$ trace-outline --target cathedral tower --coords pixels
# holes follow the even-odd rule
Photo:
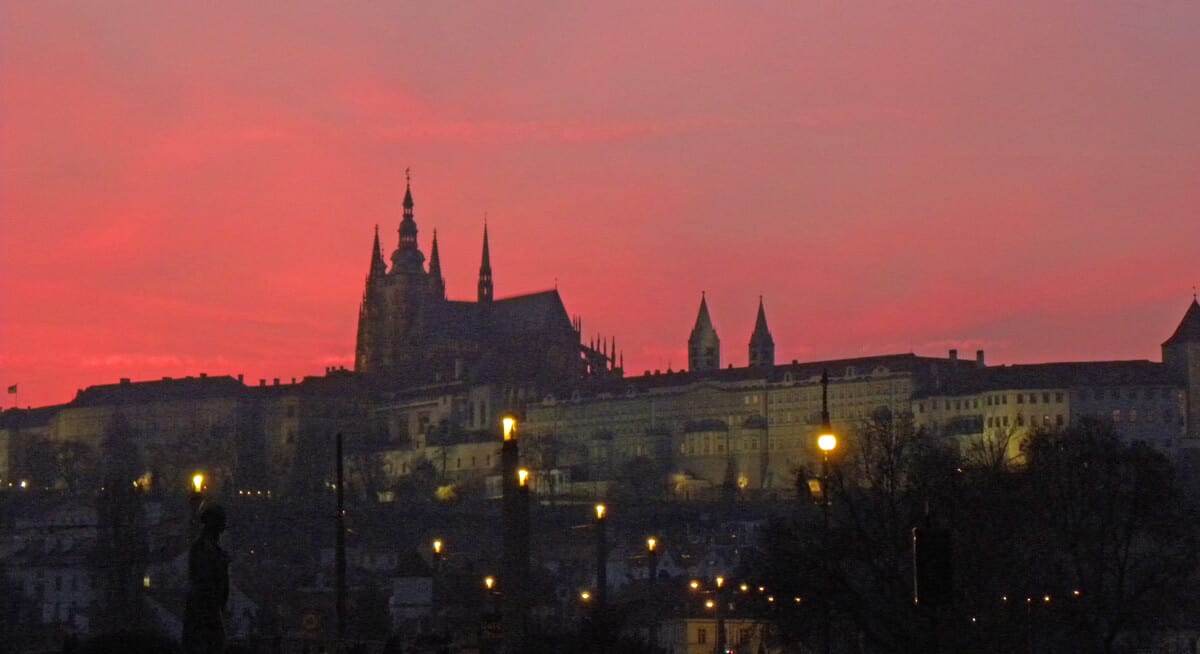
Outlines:
[[[769,368],[774,366],[775,358],[775,351],[773,339],[768,327],[761,295],[754,329],[749,344],[749,366],[755,368]]]
[[[485,221],[483,236],[483,243],[481,263],[478,285],[478,297],[477,299],[479,303],[489,303],[493,301],[493,284],[489,250],[487,225]]]
[[[720,368],[720,342],[709,315],[705,296],[702,292],[702,299],[696,321],[688,342],[688,351],[689,371],[715,370]]]

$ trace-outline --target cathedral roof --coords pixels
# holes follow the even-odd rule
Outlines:
[[[1167,341],[1163,343],[1164,347],[1179,343],[1200,342],[1200,303],[1194,298],[1192,303],[1188,308],[1182,320],[1173,334]]]
[[[490,308],[497,329],[504,333],[514,333],[568,330],[574,329],[557,289],[507,298],[495,301]]]

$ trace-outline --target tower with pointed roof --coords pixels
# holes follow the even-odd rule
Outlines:
[[[491,303],[494,295],[493,283],[489,249],[487,224],[484,224],[481,264],[479,274],[477,300],[480,303]]]
[[[1187,431],[1190,438],[1200,438],[1200,304],[1194,296],[1181,321],[1171,336],[1162,345],[1162,356],[1164,365],[1172,377],[1185,388],[1186,416]]]
[[[720,368],[720,341],[711,319],[706,301],[706,297],[703,293],[696,321],[688,341],[688,366],[690,371],[697,371],[716,370]]]
[[[446,294],[445,287],[445,283],[441,269],[436,228],[433,233],[429,263],[429,273],[431,289],[434,297],[444,299]]]
[[[753,368],[770,368],[774,366],[775,360],[775,348],[773,338],[767,325],[763,300],[760,295],[756,320],[749,344],[749,365]]]

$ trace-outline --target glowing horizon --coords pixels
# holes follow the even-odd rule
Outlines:
[[[334,7],[301,1],[284,6],[38,3],[0,4],[0,170],[0,385],[18,384],[22,407],[68,402],[77,389],[129,379],[244,374],[247,381],[320,375],[328,366],[352,367],[357,312],[375,224],[387,256],[395,246],[406,167],[412,169],[420,247],[427,257],[435,228],[449,297],[474,299],[484,218],[487,214],[497,298],[557,287],[584,336],[616,337],[629,373],[686,368],[686,342],[703,290],[722,346],[722,364],[744,365],[760,294],[781,362],[908,352],[935,356],[984,349],[990,363],[1159,358],[1159,347],[1179,322],[1200,279],[1200,65],[1200,5],[1136,6],[1116,2],[1054,7],[1031,1],[993,6],[797,5],[779,1],[736,6],[623,2],[550,8],[533,2],[477,7],[375,5]]]

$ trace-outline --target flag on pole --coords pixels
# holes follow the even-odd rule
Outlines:
[[[17,394],[18,390],[18,386],[17,384],[13,384],[7,388],[7,393],[10,394]]]

